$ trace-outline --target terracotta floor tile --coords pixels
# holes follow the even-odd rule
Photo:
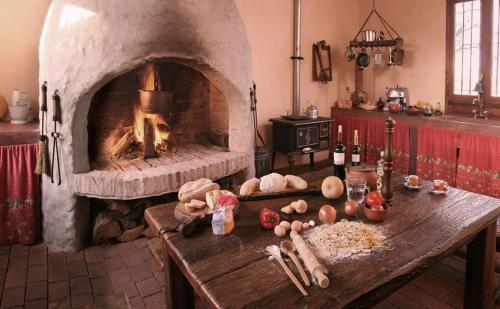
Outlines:
[[[146,309],[146,308],[141,297],[137,296],[129,299],[130,307],[136,309]]]
[[[0,255],[8,255],[10,252],[10,247],[12,246],[8,245],[0,245]]]
[[[11,256],[8,267],[9,271],[23,270],[27,269],[28,256]]]
[[[25,246],[17,244],[11,246],[10,255],[13,256],[27,256],[29,253],[29,246]]]
[[[99,262],[97,263],[87,264],[89,275],[90,278],[98,278],[107,276],[108,272],[106,267],[105,262]]]
[[[147,246],[147,241],[148,239],[144,237],[142,237],[140,238],[133,241],[133,242],[136,247],[137,248],[139,249]]]
[[[48,261],[47,256],[47,252],[45,251],[33,251],[35,252],[30,252],[29,257],[29,265],[40,265],[47,264]]]
[[[133,243],[129,242],[130,243],[120,243],[116,245],[119,252],[122,257],[126,257],[128,255],[138,253],[137,249]]]
[[[68,263],[71,262],[83,261],[85,260],[84,253],[83,251],[79,251],[77,252],[66,252],[66,260]]]
[[[0,269],[7,269],[8,265],[9,257],[9,255],[0,255]]]
[[[85,294],[92,293],[92,287],[91,289],[90,279],[87,277],[80,277],[76,278],[71,278],[70,281],[70,287],[71,295],[80,295]]]
[[[91,308],[91,307],[93,304],[93,298],[92,294],[85,294],[81,295],[75,295],[71,296],[71,304],[73,308]]]
[[[46,309],[48,305],[47,303],[47,299],[41,299],[39,300],[29,301],[25,303],[24,309]]]
[[[47,252],[48,248],[46,244],[44,243],[38,243],[38,244],[30,246],[29,249],[29,253],[43,252]]]
[[[110,277],[111,281],[113,284],[118,283],[123,283],[129,281],[131,281],[131,278],[129,273],[127,269],[123,268],[116,270],[110,272]]]
[[[146,264],[142,263],[140,265],[134,266],[129,268],[128,270],[133,281],[136,282],[140,281],[144,279],[149,278],[153,275],[152,274],[149,268]]]
[[[123,257],[122,255],[122,257],[124,262],[127,267],[128,268],[140,265],[140,264],[144,263],[144,261],[140,254],[136,253]]]
[[[122,256],[117,255],[117,256],[111,258],[107,258],[105,261],[105,264],[108,272],[114,271],[115,270],[120,269],[125,267],[125,263],[121,257]]]
[[[116,283],[112,281],[113,288],[118,298],[124,298],[125,296],[129,298],[134,297],[139,295],[139,293],[137,289],[135,284],[131,281],[127,281],[122,283]]]
[[[52,302],[48,304],[48,309],[72,309],[71,306],[70,298],[67,299],[63,301],[56,302]]]
[[[30,266],[28,267],[27,278],[27,282],[43,281],[47,281],[48,275],[48,269],[47,265],[33,265],[35,266]]]
[[[9,288],[20,287],[24,287],[26,284],[26,279],[27,271],[25,270],[21,270],[19,271],[11,271],[7,272],[5,280],[4,287],[5,289]]]
[[[64,263],[61,264],[49,263],[48,268],[48,281],[51,282],[56,282],[68,280],[69,278],[68,266]]]
[[[68,273],[70,278],[78,277],[83,276],[88,276],[87,266],[85,262],[86,261],[79,261],[75,262],[70,262],[66,265],[68,265]]]
[[[100,262],[104,262],[104,258],[100,248],[99,246],[95,246],[95,247],[86,248],[84,251],[85,259],[88,264]]]
[[[108,278],[95,278],[91,279],[92,292],[94,296],[100,296],[112,294],[114,290]]]
[[[145,304],[147,309],[163,309],[166,307],[164,299],[164,296],[162,292],[155,294],[150,296],[143,299],[144,304]]]
[[[149,259],[154,258],[149,248],[147,247],[142,247],[144,248],[140,248],[139,251],[140,254],[145,261]]]
[[[117,247],[115,246],[117,245],[102,245],[101,248],[104,258],[108,258],[113,257],[119,255],[119,252]]]
[[[66,264],[66,255],[64,252],[60,251],[58,252],[49,252],[48,255],[48,264],[52,264],[57,265]]]
[[[140,294],[143,298],[157,293],[161,291],[161,289],[156,280],[152,277],[138,282],[136,284]]]
[[[23,287],[9,288],[4,289],[3,294],[1,306],[1,308],[8,308],[16,306],[22,306],[24,303],[24,294],[25,290],[24,285]]]
[[[98,296],[97,297],[94,293],[94,306],[97,308],[121,308],[117,298],[114,294]],[[135,309],[135,307],[131,307],[133,308]],[[128,307],[123,307],[126,308]]]
[[[161,271],[156,271],[158,272],[154,272],[154,276],[160,286],[163,287],[165,286],[165,273]]]
[[[37,282],[31,282],[27,284],[26,289],[26,301],[34,300],[47,299],[47,282],[45,281],[39,281]]]
[[[50,302],[63,302],[69,299],[70,293],[69,281],[60,281],[62,282],[49,283],[49,287],[48,300]]]

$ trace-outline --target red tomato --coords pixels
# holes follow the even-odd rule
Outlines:
[[[384,211],[384,209],[382,205],[380,204],[374,204],[376,205],[372,205],[371,208],[372,210],[377,211]]]
[[[366,203],[368,206],[372,206],[377,204],[380,205],[383,203],[382,197],[380,192],[378,191],[372,191],[368,193],[366,197]]]

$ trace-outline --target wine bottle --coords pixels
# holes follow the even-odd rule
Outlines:
[[[355,130],[354,133],[354,145],[352,151],[352,155],[351,160],[352,166],[356,166],[360,165],[361,150],[359,146],[359,141],[358,130]]]
[[[334,175],[343,180],[345,179],[345,147],[343,143],[342,142],[342,127],[340,124],[338,127],[338,142],[336,147],[334,151]]]

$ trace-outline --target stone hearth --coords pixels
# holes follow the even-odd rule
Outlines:
[[[70,249],[81,248],[88,233],[89,205],[88,197],[123,199],[141,198],[176,191],[182,183],[201,177],[218,178],[242,171],[248,176],[254,175],[252,129],[248,91],[251,69],[250,49],[245,29],[233,0],[208,1],[204,0],[112,0],[104,1],[82,0],[53,0],[49,10],[40,42],[40,82],[47,80],[50,94],[57,88],[61,96],[62,123],[60,124],[61,142],[60,146],[62,185],[53,184],[44,175],[42,208],[44,223],[44,241],[50,245]],[[102,88],[116,78],[153,62],[169,62],[192,68],[207,79],[209,83],[221,93],[227,104],[227,148],[195,144],[181,144],[176,151],[163,157],[144,160],[114,160],[114,164],[104,167],[93,164],[89,152],[91,140],[88,130],[88,116],[93,98]],[[49,120],[52,115],[52,105],[49,103]]]

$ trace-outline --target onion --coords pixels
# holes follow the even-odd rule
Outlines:
[[[335,222],[336,221],[337,213],[335,209],[335,208],[330,205],[324,205],[320,208],[319,213],[319,220],[324,223],[329,224],[331,224]]]
[[[349,216],[354,216],[358,214],[360,207],[358,203],[355,201],[349,200],[345,202],[345,206],[344,210],[346,215]]]

